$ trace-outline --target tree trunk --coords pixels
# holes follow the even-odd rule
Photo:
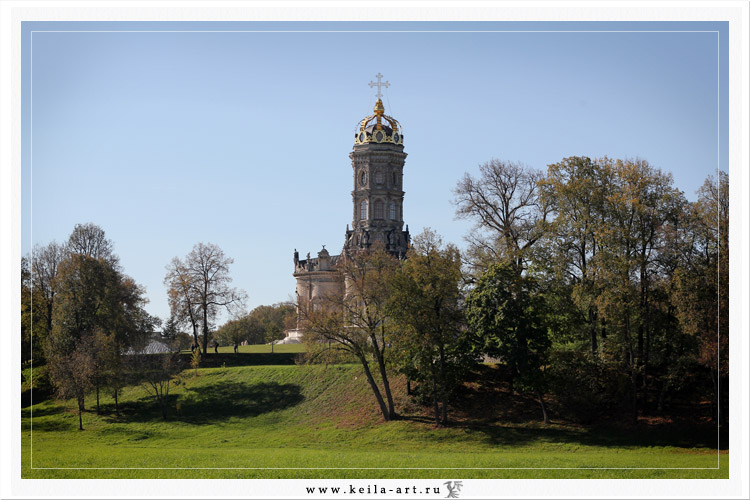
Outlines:
[[[729,425],[729,414],[728,397],[721,397],[721,387],[729,387],[729,381],[728,377],[722,377],[717,374],[718,378],[718,392],[717,396],[720,410],[721,421],[720,419],[721,426],[728,427]]]
[[[116,416],[120,416],[119,412],[118,397],[118,389],[116,388],[115,387],[114,392],[115,408],[116,412]]]
[[[664,402],[665,396],[667,392],[668,386],[668,382],[662,380],[660,393],[659,396],[657,406],[657,411],[660,415],[663,411],[664,407]]]
[[[99,390],[99,386],[97,383],[96,388],[96,412],[98,416],[100,413],[100,407]]]
[[[641,257],[642,261],[640,274],[641,284],[641,291],[640,310],[641,320],[639,330],[639,361],[642,392],[642,397],[643,401],[642,406],[646,412],[649,405],[647,385],[648,387],[648,374],[649,352],[650,346],[648,288],[648,277],[646,267],[646,255],[644,250]]]
[[[712,420],[720,425],[721,425],[721,416],[719,392],[718,379],[718,374],[711,370],[711,377],[714,395],[713,399],[714,403],[715,411],[712,411]]]
[[[543,415],[543,419],[545,424],[549,424],[550,423],[545,403],[544,401],[542,392],[538,389],[537,388],[536,392],[541,408]]]
[[[598,352],[597,334],[596,327],[595,314],[593,308],[589,308],[589,322],[590,334],[591,350],[593,355],[596,356]]]
[[[626,312],[624,320],[625,336],[627,343],[626,347],[627,351],[627,357],[631,386],[631,416],[633,423],[637,423],[638,411],[638,388],[637,384],[638,372],[635,355],[633,351],[632,340],[630,325],[629,309],[626,304],[625,310]]]
[[[406,383],[407,395],[410,396],[412,395],[411,385],[411,381],[407,376]]]
[[[50,298],[52,299],[47,303],[47,318],[46,316],[47,330],[45,331],[50,332],[52,329],[52,317],[54,309],[54,298]]]
[[[447,426],[448,424],[447,401],[447,396],[446,398],[444,391],[441,395],[441,421],[442,425]]]
[[[381,376],[383,382],[384,390],[386,397],[389,415],[389,419],[395,419],[396,417],[395,407],[390,387],[389,380],[386,370],[385,362],[382,355],[378,355],[378,361],[379,369]]]
[[[440,387],[441,403],[442,407],[441,412],[441,420],[443,425],[447,425],[448,420],[447,411],[447,395],[445,375],[445,355],[444,344],[441,343],[439,347],[440,361]]]
[[[437,387],[437,383],[435,374],[433,372],[432,381],[432,394],[433,404],[435,423],[436,426],[440,426],[440,413],[438,404]]]
[[[632,366],[631,369],[631,388],[632,396],[631,403],[632,419],[633,423],[637,423],[638,419],[638,394],[637,377],[637,373]]]
[[[385,402],[375,381],[369,368],[369,366],[365,357],[361,355],[360,359],[368,381],[376,398],[384,418],[387,422],[391,419]]]
[[[82,426],[82,413],[85,408],[85,403],[82,397],[78,397],[78,406],[79,426],[79,430],[84,430]]]
[[[199,339],[197,327],[193,322],[193,328],[194,344],[195,346],[199,346]]]
[[[207,312],[207,308],[203,307],[203,354],[208,355],[208,333]]]

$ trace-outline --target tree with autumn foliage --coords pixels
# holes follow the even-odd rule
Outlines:
[[[232,280],[228,267],[233,263],[233,259],[229,257],[215,244],[198,243],[184,259],[173,258],[167,269],[168,273],[164,280],[167,287],[172,317],[184,324],[190,324],[197,345],[200,331],[202,342],[202,353],[207,354],[212,330],[211,325],[220,311],[225,310],[231,313],[242,310],[247,296],[245,292],[230,286]]]
[[[51,379],[61,397],[75,396],[79,401],[80,411],[84,410],[84,394],[90,388],[99,389],[101,385],[112,384],[116,393],[123,382],[112,378],[123,373],[116,365],[120,364],[120,358],[127,349],[143,343],[145,338],[153,332],[157,320],[143,309],[146,302],[143,289],[130,278],[122,273],[113,254],[107,251],[98,257],[73,251],[59,264],[55,280],[56,296],[53,311],[52,328],[45,341],[45,354]],[[99,250],[105,244],[99,238]],[[103,235],[103,231],[99,230],[95,234]],[[111,249],[111,243],[106,243],[106,247]],[[91,250],[90,246],[80,247]]]
[[[671,175],[641,159],[617,160],[606,158],[570,157],[549,166],[544,175],[497,160],[480,166],[480,177],[463,176],[456,188],[457,216],[470,218],[491,238],[480,240],[472,233],[467,259],[475,284],[493,263],[511,263],[520,277],[534,276],[546,300],[551,347],[548,367],[560,405],[575,409],[588,408],[598,412],[604,403],[611,409],[629,410],[631,418],[664,410],[672,395],[678,391],[700,393],[710,387],[715,414],[726,415],[726,401],[720,398],[728,376],[728,305],[728,176],[721,172],[718,179],[710,177],[699,191],[697,202],[691,202],[675,187]],[[570,395],[569,386],[591,387],[589,402]]]
[[[448,403],[456,387],[463,381],[467,371],[476,361],[477,356],[471,347],[470,339],[462,326],[463,320],[461,286],[462,280],[460,251],[453,245],[444,245],[439,235],[427,227],[423,232],[416,236],[406,258],[393,276],[389,288],[390,297],[388,310],[393,323],[392,339],[398,367],[411,380],[419,383],[418,390],[431,401],[436,425],[448,425]]]
[[[728,400],[725,395],[729,377],[729,296],[729,182],[727,173],[719,172],[719,177],[708,176],[698,193],[698,200],[692,205],[692,209],[686,216],[689,226],[688,237],[675,238],[674,247],[680,249],[679,260],[671,279],[671,297],[680,326],[689,335],[696,339],[698,346],[697,362],[710,372],[714,411],[720,423],[726,424],[728,415]]]

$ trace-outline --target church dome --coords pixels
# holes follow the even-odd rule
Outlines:
[[[396,119],[384,114],[384,107],[381,99],[378,99],[375,106],[373,115],[368,116],[361,120],[355,132],[355,145],[374,143],[382,143],[403,145],[403,135],[401,125]]]

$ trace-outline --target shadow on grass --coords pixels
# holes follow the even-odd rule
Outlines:
[[[42,408],[37,407],[32,409],[31,407],[21,408],[21,414],[22,418],[31,418],[33,413],[33,417],[40,417],[52,415],[56,415],[65,412],[65,407],[56,405],[54,406],[50,405]]]
[[[78,426],[78,419],[44,419],[40,420],[34,417],[32,426],[32,420],[22,420],[21,427],[21,431],[60,431],[77,430]]]
[[[21,392],[21,408],[26,408],[32,405],[32,401],[34,405],[35,405],[44,401],[51,398],[52,394],[51,390],[38,388],[36,389],[28,389]],[[31,400],[33,395],[33,401]]]
[[[542,415],[538,401],[529,395],[513,392],[509,383],[510,375],[505,366],[480,366],[472,375],[457,396],[454,406],[457,427],[470,429],[475,432],[483,433],[487,442],[498,445],[520,445],[537,442],[625,448],[631,447],[664,446],[684,448],[728,449],[728,432],[722,432],[721,443],[717,443],[717,425],[695,419],[676,419],[670,422],[658,423],[648,423],[642,420],[637,424],[630,423],[623,417],[617,420],[617,415],[610,415],[610,421],[585,425],[562,420],[554,413],[554,405],[548,400],[548,410],[552,410],[553,425],[547,426],[541,423]]]
[[[302,402],[304,398],[301,393],[300,386],[292,384],[264,383],[251,384],[236,382],[222,382],[195,388],[188,388],[181,396],[170,395],[167,406],[168,420],[175,420],[195,424],[208,424],[234,417],[250,417],[294,406]],[[154,398],[148,397],[120,404],[120,418],[113,416],[114,406],[103,408],[115,422],[139,422],[161,420],[161,410]]]
[[[496,425],[471,425],[466,427],[485,434],[488,442],[497,445],[520,445],[535,442],[540,442],[583,445],[587,446],[627,448],[632,447],[665,446],[683,448],[717,448],[716,429],[702,426],[686,428],[680,427],[636,425],[629,427],[609,427],[599,426],[587,429],[568,429],[557,427],[531,427],[527,428]],[[727,449],[726,441],[722,440],[720,449]]]

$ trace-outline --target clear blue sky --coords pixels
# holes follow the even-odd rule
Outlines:
[[[231,269],[234,285],[249,292],[249,308],[285,300],[294,293],[292,250],[315,254],[323,244],[337,254],[352,214],[350,154],[356,122],[371,112],[375,93],[367,85],[379,71],[391,84],[384,99],[387,112],[403,123],[406,153],[404,217],[414,235],[427,225],[461,247],[470,223],[455,220],[451,191],[464,172],[477,173],[478,165],[493,158],[520,161],[539,169],[572,155],[642,158],[672,175],[690,200],[705,178],[719,167],[727,171],[727,23],[34,23],[23,23],[23,67],[22,252],[27,255],[33,244],[65,240],[77,222],[95,222],[112,238],[125,272],[146,287],[150,312],[166,319],[165,267],[173,256],[185,256],[198,241],[215,243],[236,261]],[[311,30],[316,32],[235,32],[231,30]],[[363,30],[421,31],[368,33]],[[518,32],[538,30],[586,32]]]

